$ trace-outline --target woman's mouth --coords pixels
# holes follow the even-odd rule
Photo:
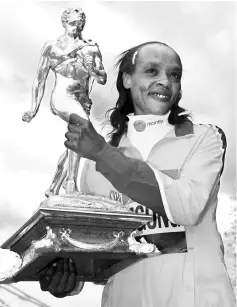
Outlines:
[[[151,97],[159,101],[163,101],[166,102],[170,100],[170,95],[168,95],[157,93],[149,93],[149,96],[153,96]]]

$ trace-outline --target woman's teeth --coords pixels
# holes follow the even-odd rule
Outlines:
[[[169,98],[169,97],[165,95],[159,94],[154,93],[154,94],[151,95],[158,97],[159,98]]]

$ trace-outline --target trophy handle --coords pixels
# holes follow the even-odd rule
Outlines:
[[[32,241],[31,247],[33,252],[37,253],[38,254],[43,254],[45,253],[54,251],[55,252],[59,252],[61,249],[61,244],[56,235],[51,228],[52,227],[47,226],[46,229],[47,232],[45,237],[40,240],[34,241]]]
[[[139,234],[139,232],[140,231],[136,230],[132,232],[128,238],[129,250],[139,255],[140,254],[145,254],[156,255],[161,253],[155,245],[151,243],[147,243],[145,239],[143,237],[143,241],[141,243],[136,240],[135,237],[135,236]]]
[[[115,238],[109,242],[103,243],[88,243],[82,242],[78,240],[74,239],[70,236],[72,231],[70,229],[64,230],[66,229],[63,229],[60,231],[61,235],[61,239],[66,242],[69,243],[73,246],[80,249],[92,251],[107,251],[115,247],[119,242],[123,242],[122,238],[124,235],[124,233],[125,232],[121,231],[116,234],[117,233],[113,233],[113,234]]]

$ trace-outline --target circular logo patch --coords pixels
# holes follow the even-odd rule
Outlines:
[[[134,122],[134,127],[137,132],[143,132],[146,128],[146,124],[145,122],[141,120],[138,120]]]

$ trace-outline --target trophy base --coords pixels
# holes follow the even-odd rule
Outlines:
[[[152,216],[135,214],[127,209],[119,203],[115,201],[101,197],[82,194],[76,195],[52,196],[43,202],[31,218],[9,239],[0,247],[11,250],[21,256],[22,262],[21,267],[9,278],[2,282],[37,281],[44,272],[46,266],[57,258],[67,257],[72,258],[75,263],[77,270],[77,279],[83,281],[89,281],[100,284],[104,284],[113,275],[138,260],[159,252],[153,244],[144,243],[140,243],[135,240],[136,229],[151,220]]]

